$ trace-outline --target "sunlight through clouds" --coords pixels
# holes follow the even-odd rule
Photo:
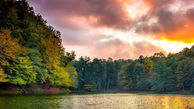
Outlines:
[[[125,58],[137,58],[136,55],[138,56],[144,54],[149,55],[162,50],[163,52],[168,53],[172,52],[173,53],[179,52],[181,50],[186,47],[191,47],[194,42],[194,31],[193,33],[194,23],[193,21],[194,17],[194,3],[189,0],[121,0],[81,0],[83,1],[75,0],[65,0],[61,1],[43,0],[36,1],[32,0],[27,0],[34,8],[35,12],[43,15],[43,18],[47,19],[48,24],[53,26],[61,32],[63,41],[63,45],[68,52],[74,50],[79,58],[81,55],[94,57],[94,52],[96,57],[108,57]],[[149,51],[142,49],[140,53],[138,47],[137,49],[137,44],[145,44],[143,42],[147,42],[147,46],[154,47],[154,52],[152,49]],[[110,54],[102,53],[104,50],[108,50],[109,47],[112,51]],[[133,49],[133,53],[128,54],[129,49]],[[97,51],[102,54],[100,54],[93,51]],[[117,52],[115,51],[122,51],[122,53]]]

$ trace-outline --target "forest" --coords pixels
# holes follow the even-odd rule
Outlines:
[[[96,58],[92,59],[88,57],[80,57],[77,61],[75,52],[66,52],[62,44],[61,33],[48,24],[47,23],[40,14],[35,14],[33,8],[24,0],[1,0],[0,3],[0,87],[5,85],[18,87],[23,93],[27,93],[25,89],[34,85],[38,85],[40,89],[48,85],[48,88],[53,87],[75,91],[86,91],[93,92],[97,91],[114,90],[151,91],[157,92],[186,91],[194,91],[194,46],[184,49],[178,53],[171,53],[165,56],[162,52],[158,53],[153,53],[153,56],[149,57],[139,56],[139,58],[135,60],[130,59],[126,60],[122,59],[114,60],[112,58],[106,59],[100,59]]]
[[[89,57],[82,57],[77,61],[75,61],[73,65],[74,65],[78,73],[78,89],[81,90],[84,88],[91,91],[96,90],[108,90],[115,89],[137,91],[145,91],[164,92],[179,91],[183,91],[187,90],[194,91],[194,45],[191,49],[186,48],[179,52],[180,53],[170,54],[166,57],[162,52],[158,53],[154,53],[154,55],[150,57],[139,56],[139,58],[135,60],[124,60],[120,59],[118,60],[114,60],[110,58],[107,60],[94,58],[92,61]]]
[[[75,69],[72,65],[72,61],[73,61],[76,55],[72,52],[73,53],[64,52],[64,49],[61,43],[61,36],[60,32],[56,30],[51,26],[46,25],[46,21],[39,14],[35,15],[32,7],[30,7],[28,3],[24,0],[18,0],[20,1],[12,0],[1,0],[0,3],[1,4],[0,11],[0,29],[1,27],[0,37],[0,82],[13,84],[24,89],[27,85],[34,84],[46,84],[52,86],[59,86],[68,88],[69,87],[75,87],[77,81],[76,79],[77,73]]]

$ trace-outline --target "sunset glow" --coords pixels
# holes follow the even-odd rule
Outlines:
[[[126,109],[124,108],[134,109],[194,109],[194,72],[194,0],[0,0],[0,102],[0,107],[4,107],[4,109],[26,109],[27,107],[31,109],[64,109],[68,108],[73,109]]]
[[[28,0],[29,4],[33,6],[36,13],[40,13],[47,21],[62,33],[63,45],[66,49],[66,51],[75,51],[78,59],[81,56],[86,56],[104,58],[113,57],[114,59],[123,58],[127,59],[128,58],[135,59],[139,57],[139,55],[150,56],[155,52],[174,53],[181,51],[184,47],[191,47],[194,43],[194,30],[193,32],[194,24],[194,2],[190,2],[190,0],[179,0],[181,1],[173,0],[105,0],[99,1],[93,0],[89,1],[85,0],[81,1],[75,0],[65,0],[61,1],[43,0],[36,1],[32,0]],[[106,52],[107,49],[110,52]]]
[[[154,44],[159,45],[159,47],[165,50],[167,54],[168,53],[176,53],[180,51],[186,47],[190,48],[191,46],[192,48],[192,44],[188,44],[181,42],[176,42],[164,40],[160,40],[162,41],[153,41]]]

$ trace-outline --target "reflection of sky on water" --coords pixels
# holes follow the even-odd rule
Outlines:
[[[94,94],[92,95],[85,95],[59,96],[1,96],[0,99],[0,109],[52,109],[194,109],[194,96],[188,96],[168,95],[153,95],[147,94],[143,95],[131,94]]]

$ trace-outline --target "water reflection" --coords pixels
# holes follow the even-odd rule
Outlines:
[[[1,96],[0,99],[0,109],[194,109],[194,96],[188,96],[168,95],[148,95],[128,94],[95,94],[91,95],[83,95],[63,96]]]

